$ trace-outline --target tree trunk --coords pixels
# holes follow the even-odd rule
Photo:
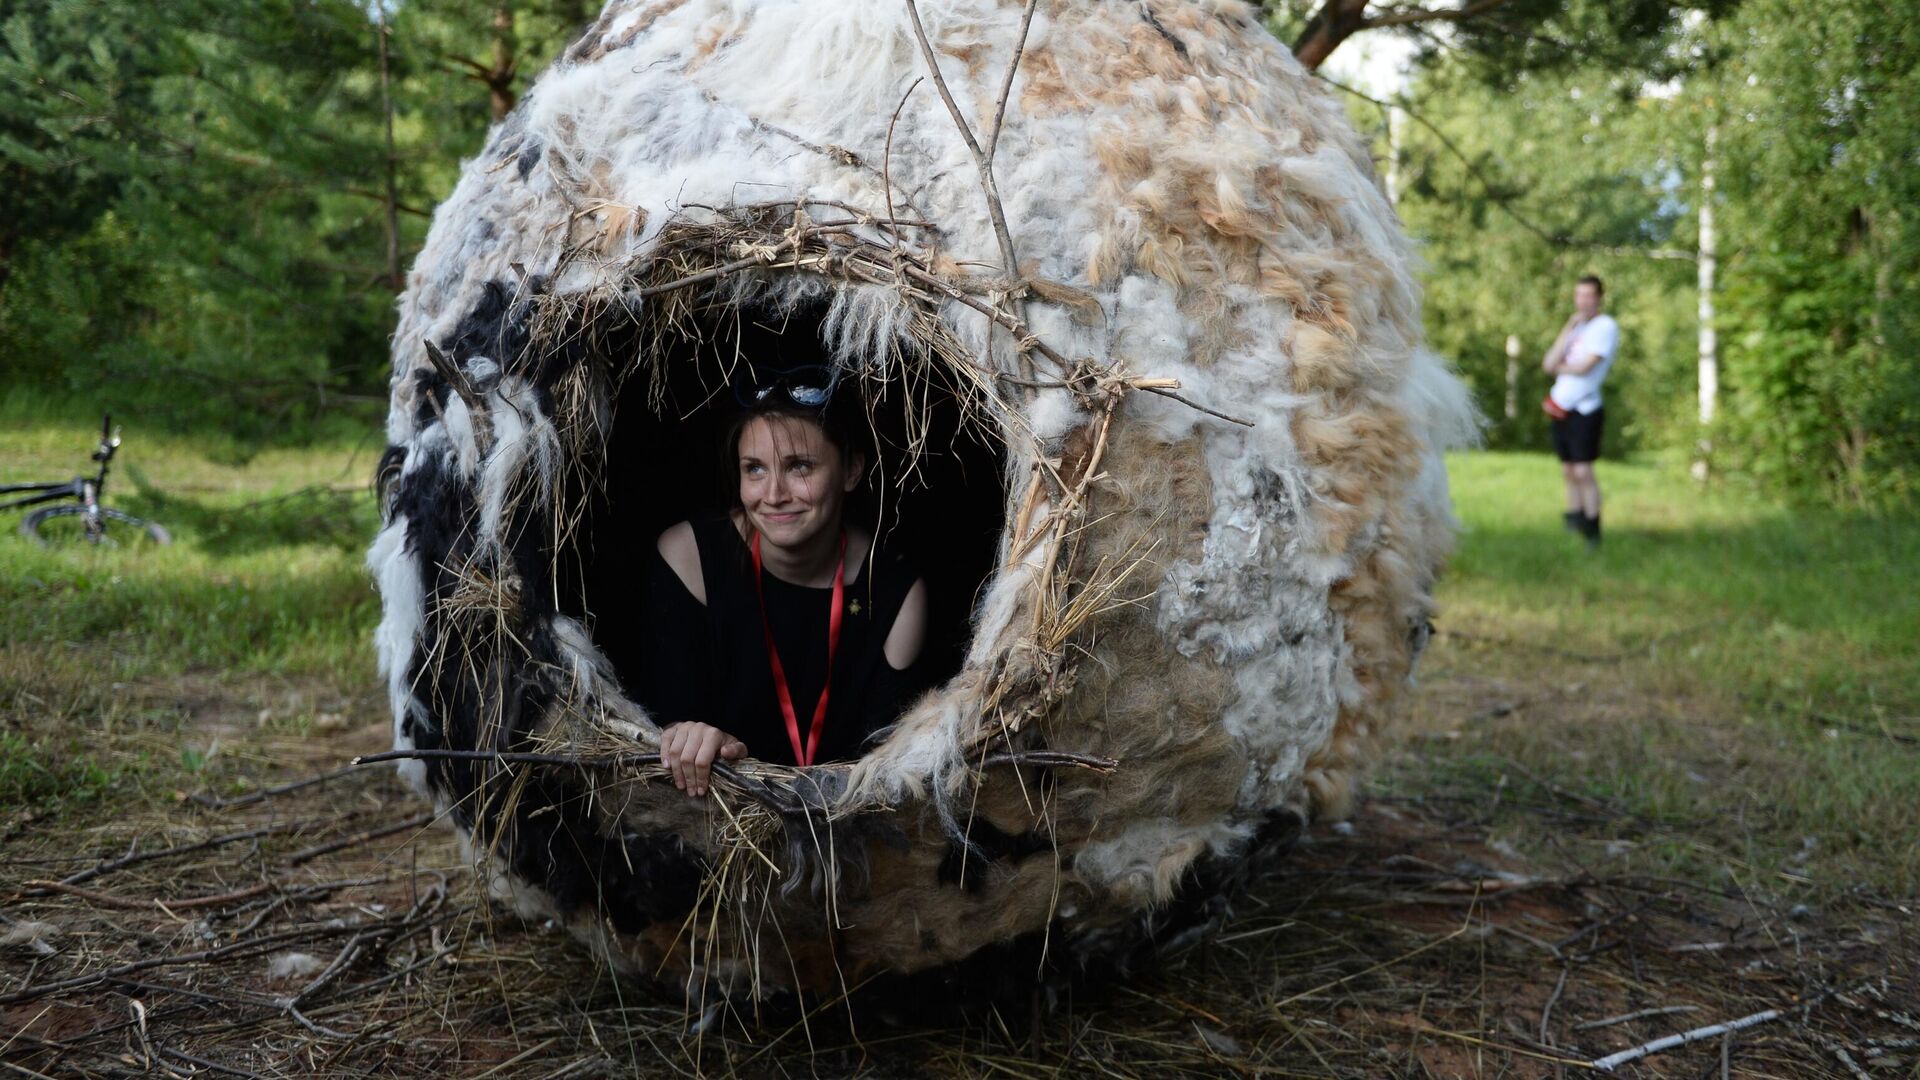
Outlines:
[[[396,293],[402,289],[398,219],[397,160],[394,131],[394,114],[391,97],[390,77],[389,30],[383,6],[377,26],[379,46],[381,100],[385,127],[385,178],[386,280]]]
[[[495,6],[492,21],[494,34],[492,66],[483,80],[488,87],[492,120],[496,123],[504,120],[516,102],[513,84],[517,71],[515,56],[514,15],[510,3],[502,2]]]
[[[1508,420],[1517,420],[1519,413],[1519,387],[1521,344],[1519,336],[1510,334],[1506,337],[1505,349],[1506,357],[1504,415]]]
[[[1366,26],[1365,10],[1368,0],[1326,0],[1312,17],[1296,42],[1293,50],[1296,57],[1308,70],[1316,70],[1341,43]]]

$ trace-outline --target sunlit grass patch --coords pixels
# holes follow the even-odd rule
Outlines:
[[[1794,882],[1818,878],[1827,889],[1861,883],[1908,893],[1920,884],[1920,596],[1903,584],[1920,576],[1920,521],[1797,509],[1697,486],[1681,469],[1650,461],[1602,462],[1606,538],[1598,554],[1561,529],[1558,466],[1545,454],[1459,454],[1450,462],[1457,509],[1463,525],[1458,554],[1440,588],[1439,636],[1421,671],[1427,687],[1414,741],[1389,780],[1395,791],[1472,791],[1523,844],[1545,851],[1591,841],[1582,851],[1695,879]],[[1591,826],[1543,818],[1518,795],[1543,786],[1606,809]],[[1624,836],[1616,818],[1624,813],[1636,821]]]
[[[128,435],[109,481],[106,503],[163,522],[176,536],[172,547],[156,547],[130,535],[105,545],[70,544],[43,549],[17,531],[17,513],[0,520],[0,640],[12,647],[29,643],[61,645],[107,680],[171,674],[192,669],[247,673],[324,674],[343,679],[368,679],[372,666],[367,642],[379,605],[359,561],[377,517],[363,475],[373,459],[355,445],[337,445],[263,453],[244,465],[213,460],[187,440]],[[84,470],[97,432],[74,423],[18,423],[0,434],[0,482],[59,479]]]

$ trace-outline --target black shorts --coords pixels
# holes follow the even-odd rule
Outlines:
[[[1584,463],[1596,461],[1600,457],[1604,415],[1604,406],[1589,414],[1570,412],[1566,419],[1552,421],[1552,445],[1560,460],[1567,463]]]

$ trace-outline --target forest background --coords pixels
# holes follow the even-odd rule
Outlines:
[[[1415,4],[1279,0],[1262,8],[1271,26],[1309,66],[1388,35],[1412,45],[1409,77],[1387,97],[1348,87],[1354,118],[1375,134],[1384,177],[1425,254],[1428,340],[1471,381],[1496,448],[1544,445],[1539,358],[1564,320],[1573,278],[1600,273],[1624,333],[1609,434],[1614,445],[1773,495],[1875,509],[1912,502],[1920,474],[1920,50],[1920,7],[1869,0],[1466,0]],[[238,461],[265,447],[375,427],[384,409],[388,339],[399,282],[460,165],[538,72],[597,12],[577,0],[176,0],[151,6],[92,0],[9,0],[0,19],[0,405],[9,414],[114,410],[216,439]]]

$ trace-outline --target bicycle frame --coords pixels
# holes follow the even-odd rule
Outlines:
[[[24,498],[0,504],[0,510],[17,509],[44,503],[73,499],[87,507],[90,513],[97,509],[100,495],[104,489],[110,462],[120,441],[111,428],[111,414],[106,414],[103,418],[101,441],[91,458],[100,465],[94,478],[76,477],[68,481],[0,485],[0,495],[13,495],[25,492],[33,493]]]
[[[0,495],[12,495],[24,492],[35,492],[27,497],[0,504],[0,510],[18,509],[43,503],[59,501],[72,498],[85,501],[86,496],[85,487],[92,483],[85,478],[77,477],[70,481],[47,483],[0,485]]]

